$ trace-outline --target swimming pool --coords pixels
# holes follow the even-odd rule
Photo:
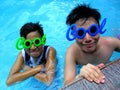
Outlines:
[[[98,8],[102,15],[102,19],[101,20],[105,17],[107,18],[107,23],[105,27],[106,29],[107,27],[107,32],[102,36],[111,36],[116,37],[116,34],[120,33],[120,17],[119,19],[120,13],[120,9],[119,4],[120,6],[120,1],[106,0],[43,0],[16,0],[1,0],[0,9],[0,34],[1,32],[0,39],[1,43],[0,44],[1,48],[0,49],[0,68],[1,66],[0,75],[0,90],[57,90],[63,86],[64,72],[64,59],[65,53],[67,48],[72,42],[67,41],[65,36],[67,27],[65,23],[66,17],[72,8],[78,3],[89,3],[93,7]],[[49,86],[49,87],[42,83],[36,80],[32,77],[26,80],[8,87],[7,87],[5,83],[10,70],[10,69],[15,61],[17,55],[19,51],[15,49],[15,45],[16,41],[19,36],[19,30],[22,25],[27,22],[32,22],[30,21],[34,22],[41,21],[39,22],[43,24],[44,30],[47,35],[47,44],[48,44],[55,47],[57,52],[57,64],[56,75],[54,80],[51,86]],[[113,57],[112,55],[111,60],[115,59],[119,57],[119,53],[114,52]]]

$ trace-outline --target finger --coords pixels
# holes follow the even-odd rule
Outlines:
[[[87,64],[86,66],[85,66],[81,69],[82,75],[83,76],[89,81],[92,82],[92,81],[96,81],[97,79],[96,80],[96,75],[93,74],[96,73],[97,74],[94,69],[93,70],[90,66],[89,68]],[[99,76],[98,74],[97,76]]]
[[[96,66],[101,69],[102,68],[105,66],[103,63],[100,64]]]
[[[86,66],[85,64],[81,69],[80,74],[82,76],[88,80],[88,81],[92,82],[94,80],[89,76],[89,72],[87,67]]]
[[[86,73],[84,77],[88,80],[88,81],[93,82],[93,79],[87,74]]]
[[[101,69],[102,68],[106,65],[102,63],[96,66]],[[104,75],[100,78],[103,78],[99,81],[102,83],[106,82],[105,81],[105,76]]]
[[[88,67],[95,71],[97,74],[102,75],[103,75],[100,69],[101,68],[96,67],[98,66],[88,65]],[[102,65],[101,64],[101,66],[102,66]]]
[[[84,65],[82,69],[81,67],[81,75],[87,79],[89,81],[95,81],[96,83],[100,83],[100,81],[103,81],[102,78],[103,80],[102,75],[102,74],[98,67],[94,66],[90,64],[86,64],[88,65]],[[100,76],[100,74],[101,74],[101,75]]]
[[[100,83],[100,80],[98,79],[101,79],[99,73],[98,73],[92,68],[90,68],[89,71],[89,76],[91,79],[97,83]]]
[[[101,70],[97,67],[93,65],[89,64],[87,66],[89,70],[91,70],[92,73],[93,71],[96,75],[94,76],[99,77],[101,74],[102,76],[102,74]]]
[[[89,70],[89,74],[91,71],[92,75],[91,73],[90,75],[90,79],[91,77],[96,83],[100,83],[102,81],[103,83],[104,79],[103,81],[104,77],[103,79],[104,75],[103,74],[98,67],[91,65],[86,66],[90,69],[87,70]]]

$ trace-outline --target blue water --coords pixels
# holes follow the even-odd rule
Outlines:
[[[57,90],[63,87],[64,71],[64,58],[66,50],[71,43],[74,43],[72,42],[68,42],[65,37],[65,32],[66,34],[67,27],[65,23],[66,17],[72,8],[78,3],[88,3],[93,7],[98,8],[102,15],[102,19],[101,20],[105,17],[107,18],[107,23],[105,27],[106,29],[107,27],[107,32],[102,36],[109,36],[116,37],[117,34],[120,33],[120,17],[119,19],[120,13],[120,9],[119,4],[120,6],[120,1],[118,0],[0,0],[0,42],[1,40],[0,47],[0,68],[1,66],[0,73],[0,90]],[[51,86],[49,86],[49,87],[42,83],[36,80],[32,77],[21,82],[13,85],[9,87],[7,87],[5,83],[10,70],[10,69],[15,61],[17,55],[19,51],[15,49],[15,45],[16,41],[19,36],[19,30],[22,25],[27,22],[36,22],[39,21],[43,24],[44,30],[44,31],[47,35],[47,44],[48,44],[56,48],[57,54],[57,65],[55,78]],[[113,57],[112,55],[111,60],[113,60],[119,57],[119,53],[114,52]]]

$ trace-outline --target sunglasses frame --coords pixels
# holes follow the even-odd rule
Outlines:
[[[26,39],[25,41],[24,37],[17,38],[19,39],[16,41],[16,47],[18,50],[22,50],[23,48],[27,48],[27,49],[31,48],[32,44],[33,44],[37,47],[41,45],[45,45],[46,41],[45,43],[46,37],[45,33],[42,38],[40,38],[38,37],[33,40]],[[39,40],[40,42],[38,45],[37,43],[36,45],[35,40]],[[30,45],[28,46],[24,45],[27,43],[25,42],[30,42]]]
[[[86,30],[87,29],[80,27],[82,28],[78,28],[77,32],[75,33],[77,34],[75,34],[78,39],[83,39],[86,35],[87,32],[90,36],[95,36],[99,33],[99,29],[97,24],[93,24]],[[94,33],[91,32],[91,28],[94,27],[96,28],[96,32]],[[84,34],[80,36],[79,34],[78,34],[81,29],[84,33],[82,33]]]
[[[33,38],[35,39],[33,40],[28,39],[24,41],[24,48],[27,48],[28,49],[32,47],[32,44],[34,44],[34,46],[38,47],[39,46],[43,43],[40,42],[42,41],[38,36],[37,38]],[[38,41],[39,39],[39,44],[37,44],[35,43],[37,39]],[[28,41],[30,44],[28,47],[26,44]]]
[[[82,37],[78,36],[78,32],[79,28],[77,29],[75,24],[71,24],[67,31],[66,36],[67,40],[70,41],[75,40],[73,39],[80,38],[81,39],[85,37],[85,36]],[[103,30],[104,27],[106,23],[106,19],[105,17],[100,25],[100,27],[98,29],[99,33],[102,34],[106,32],[106,29]],[[87,31],[83,30],[86,32],[88,32],[90,35],[95,36],[96,32],[95,34],[91,34],[89,31],[91,30],[88,29]],[[77,30],[77,35],[76,33]],[[97,25],[97,27],[98,27],[98,26]],[[97,33],[98,33],[98,32],[97,31]],[[85,33],[85,35],[86,35],[86,34]]]

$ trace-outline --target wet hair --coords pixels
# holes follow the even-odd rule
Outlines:
[[[32,32],[37,31],[38,31],[38,32],[41,36],[42,37],[44,33],[43,30],[43,28],[41,24],[38,23],[40,22],[34,23],[30,22],[25,24],[21,27],[20,32],[20,36],[26,38],[27,35]]]
[[[80,5],[79,3],[69,14],[67,17],[66,22],[67,25],[70,25],[76,22],[77,20],[82,19],[87,19],[91,17],[95,19],[97,22],[99,26],[99,21],[101,17],[101,16],[97,9],[91,8],[89,5],[83,4]]]

